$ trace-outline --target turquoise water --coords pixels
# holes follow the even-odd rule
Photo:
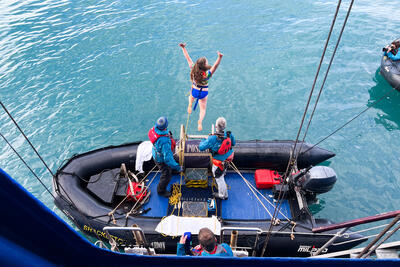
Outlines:
[[[186,123],[187,93],[190,87],[189,69],[177,43],[186,42],[189,53],[194,59],[204,55],[213,63],[219,49],[224,55],[220,67],[210,81],[210,91],[204,127],[205,134],[218,116],[226,116],[229,127],[238,139],[295,139],[337,3],[332,1],[138,1],[134,4],[123,1],[50,1],[0,1],[0,97],[53,171],[72,155],[101,147],[146,139],[147,131],[160,115],[168,116],[171,130],[178,135],[179,125]],[[338,182],[332,191],[320,196],[320,203],[311,207],[316,216],[342,221],[398,209],[400,205],[399,191],[400,185],[400,94],[393,90],[388,97],[320,145],[338,154],[326,164],[337,171]],[[376,101],[391,88],[378,72],[382,47],[398,36],[397,28],[400,22],[400,12],[389,14],[383,0],[363,0],[355,3],[308,134],[306,141],[316,143]],[[2,139],[0,145],[0,166],[49,207],[56,211],[52,199]],[[47,186],[51,187],[51,177],[18,132],[3,110],[0,114],[0,129],[43,180]],[[188,131],[196,133],[197,111],[191,118]],[[343,21],[349,2],[345,0],[337,22]],[[328,47],[327,56],[331,56],[334,46]],[[333,37],[337,37],[340,28],[336,26]],[[326,69],[328,61],[324,62],[322,70]]]

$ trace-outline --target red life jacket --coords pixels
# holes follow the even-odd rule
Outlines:
[[[149,130],[148,135],[148,136],[152,144],[154,145],[159,138],[163,136],[169,137],[171,141],[171,151],[173,152],[175,150],[176,144],[175,140],[173,139],[171,134],[160,135],[156,133],[155,128],[156,127],[153,127]]]
[[[226,249],[220,244],[217,244],[213,250],[212,252],[206,252],[209,253],[211,255],[225,253],[227,253]],[[200,246],[202,245],[197,245],[192,251],[195,257],[196,256],[201,256],[204,251],[206,251]]]
[[[232,142],[230,138],[231,137],[223,136],[217,134],[217,138],[223,139],[223,140],[217,152],[218,154],[223,155],[229,152],[232,146]]]
[[[222,171],[224,170],[224,166],[223,161],[218,160],[214,158],[212,159],[212,163],[216,166]],[[232,162],[232,161],[234,157],[234,153],[233,153],[225,160],[228,162]]]

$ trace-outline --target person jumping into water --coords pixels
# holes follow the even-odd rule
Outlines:
[[[200,109],[198,124],[198,131],[202,131],[202,122],[205,116],[207,104],[208,86],[208,81],[214,73],[218,67],[221,61],[223,54],[217,51],[218,57],[213,66],[208,65],[208,60],[204,57],[199,58],[194,64],[186,49],[186,43],[180,43],[179,45],[181,48],[191,70],[190,76],[192,84],[191,93],[189,96],[188,113],[190,114],[192,111],[192,105],[195,98],[197,100],[193,109],[194,111],[198,102]]]

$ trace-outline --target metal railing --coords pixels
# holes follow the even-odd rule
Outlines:
[[[111,250],[120,252],[119,251],[117,243],[111,236],[109,232],[110,231],[132,231],[133,236],[138,246],[143,246],[147,249],[148,255],[151,255],[152,253],[145,237],[144,231],[139,227],[138,226],[126,227],[119,227],[107,226],[103,228],[103,229],[108,239],[111,246]]]
[[[311,253],[312,257],[319,255],[323,250],[329,246],[339,237],[345,234],[346,231],[351,227],[384,220],[394,218],[379,234],[375,235],[375,239],[360,252],[357,256],[357,258],[365,258],[372,254],[378,248],[396,232],[400,229],[400,224],[394,230],[389,230],[398,223],[400,219],[400,210],[396,210],[398,211],[389,212],[357,219],[341,223],[324,226],[313,229],[311,230],[315,233],[319,233],[333,230],[337,229],[341,229],[328,241],[319,249],[315,253]],[[371,228],[362,230],[359,232],[364,232],[370,230],[380,228],[378,227],[373,227]],[[377,242],[383,237],[385,238],[377,244]],[[351,234],[357,233],[356,231]]]
[[[231,231],[231,242],[230,246],[234,249],[250,249],[254,252],[252,252],[252,256],[256,256],[256,248],[259,238],[259,236],[264,232],[259,228],[239,227],[222,227],[220,233],[220,243],[223,243],[224,239],[224,232],[227,231]],[[237,247],[236,244],[237,238],[239,234],[239,232],[256,232],[256,235],[254,245],[251,247]]]

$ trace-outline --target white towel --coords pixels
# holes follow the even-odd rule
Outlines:
[[[146,160],[147,161],[151,160],[152,156],[152,148],[153,146],[151,142],[149,141],[143,141],[145,142],[140,143],[137,149],[135,167],[136,171],[138,171],[141,173],[143,173],[143,164]]]
[[[204,227],[208,228],[216,235],[220,235],[221,228],[221,224],[218,220],[216,216],[208,217],[184,217],[172,215],[166,217],[160,221],[155,230],[160,233],[170,236],[181,236],[186,232],[190,232],[193,234],[198,234],[200,229]]]

